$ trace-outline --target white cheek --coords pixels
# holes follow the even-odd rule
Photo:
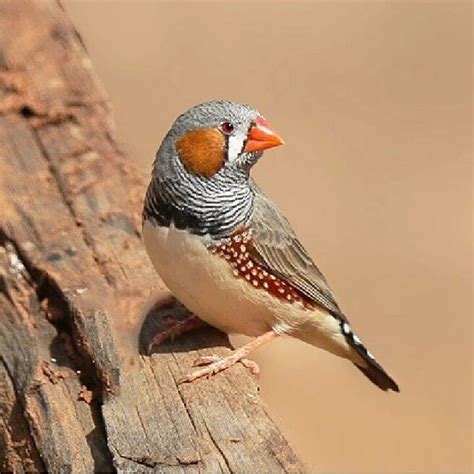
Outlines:
[[[229,137],[228,144],[228,157],[229,161],[234,161],[238,157],[241,152],[246,138],[245,134],[241,132],[237,132]]]

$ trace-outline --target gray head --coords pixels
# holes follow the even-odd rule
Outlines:
[[[230,169],[235,170],[237,179],[243,174],[248,176],[249,170],[262,154],[263,150],[283,143],[282,139],[273,131],[259,112],[249,106],[227,101],[210,101],[195,106],[184,113],[177,118],[164,140],[157,155],[157,161],[161,166],[159,172],[167,170],[167,161],[180,160],[187,172],[202,177],[210,178],[219,173],[225,172]]]
[[[261,114],[249,106],[227,101],[211,101],[197,105],[178,117],[163,141],[158,151],[154,165],[152,182],[149,189],[145,206],[145,218],[151,218],[161,202],[161,214],[168,214],[167,220],[177,222],[181,217],[176,214],[185,214],[183,227],[189,228],[198,233],[224,233],[247,218],[251,208],[253,199],[249,176],[250,169],[258,160],[265,149],[283,144],[282,140],[271,128]]]

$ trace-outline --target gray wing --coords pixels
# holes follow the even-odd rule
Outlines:
[[[326,309],[332,314],[342,320],[346,320],[339,307],[324,277],[297,238],[290,224],[270,200],[252,182],[255,193],[254,211],[248,225],[252,228],[253,246],[251,255],[253,259],[266,269],[285,281],[296,289],[309,299]]]

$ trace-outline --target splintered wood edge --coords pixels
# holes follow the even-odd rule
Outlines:
[[[136,323],[144,301],[162,285],[148,262],[141,241],[141,209],[146,180],[133,169],[115,142],[110,107],[79,36],[60,5],[52,0],[41,2],[4,2],[0,4],[0,199],[2,206],[0,225],[0,383],[1,434],[0,461],[1,470],[106,472],[131,470],[141,472],[304,472],[303,466],[268,415],[254,379],[240,365],[210,379],[179,386],[176,381],[190,369],[197,355],[229,353],[228,337],[209,327],[159,349],[152,356],[128,353],[120,341]],[[163,318],[157,313],[151,320],[160,322]]]

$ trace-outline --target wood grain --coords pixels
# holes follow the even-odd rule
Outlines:
[[[166,294],[163,284],[150,266],[141,242],[141,211],[146,179],[135,171],[117,145],[109,102],[97,79],[81,39],[59,4],[53,1],[30,2],[0,2],[0,434],[0,464],[2,471],[99,472],[123,471],[176,473],[207,472],[302,472],[304,468],[270,417],[259,395],[256,381],[240,366],[194,384],[178,385],[175,381],[189,370],[197,355],[229,353],[228,337],[209,327],[160,347],[151,357],[139,351],[169,318],[185,317],[188,311]]]

